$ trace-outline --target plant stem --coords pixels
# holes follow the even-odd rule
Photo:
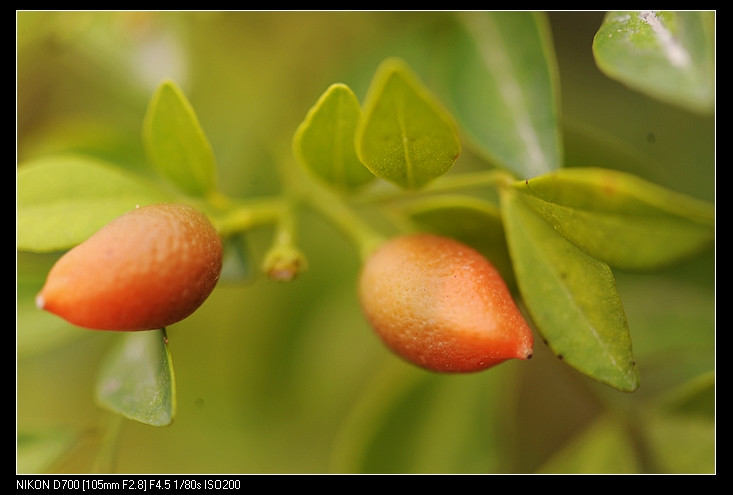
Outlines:
[[[366,259],[378,246],[384,242],[385,238],[368,225],[348,206],[346,198],[339,196],[331,190],[307,176],[299,166],[291,159],[283,157],[279,164],[285,190],[292,204],[301,202],[309,205],[329,220],[349,237],[358,250],[362,260]]]
[[[444,176],[417,191],[391,190],[365,196],[357,201],[368,203],[387,201],[398,199],[411,199],[418,195],[435,194],[454,191],[487,187],[499,187],[510,183],[517,179],[506,171],[493,169],[484,171],[464,173]]]
[[[359,251],[362,261],[366,260],[376,248],[385,241],[385,237],[367,225],[345,202],[342,198],[337,197],[325,189],[321,189],[307,194],[305,200],[313,207],[330,220],[339,228],[348,235]]]
[[[496,169],[483,171],[457,174],[445,176],[431,184],[426,188],[426,192],[441,192],[480,187],[491,186],[495,187],[505,185],[514,181],[515,177],[505,171]]]
[[[259,225],[278,222],[285,214],[286,206],[286,202],[284,198],[263,198],[265,199],[241,201],[230,200],[230,204],[223,210],[227,212],[222,216],[218,216],[214,215],[212,220],[216,229],[222,237],[226,237],[234,233],[246,230]]]

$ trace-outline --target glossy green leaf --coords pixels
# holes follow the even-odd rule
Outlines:
[[[167,80],[160,85],[150,101],[143,125],[143,139],[149,159],[155,168],[165,177],[188,195],[203,196],[213,191],[217,185],[217,173],[214,153],[192,106],[180,88],[174,82]]]
[[[435,74],[441,97],[456,119],[462,131],[485,157],[523,178],[533,177],[560,167],[563,159],[561,130],[559,124],[559,83],[551,33],[545,13],[526,12],[466,12],[459,15],[460,24],[442,34],[436,56],[443,68]]]
[[[376,175],[407,189],[417,189],[445,173],[452,167],[461,150],[457,129],[452,117],[404,62],[391,57],[380,65],[373,79],[363,106],[363,113],[356,132],[356,150],[360,160]]]
[[[176,409],[175,384],[173,367],[164,330],[123,333],[119,335],[121,342],[105,359],[96,386],[96,396],[99,403],[106,408],[127,418],[153,426],[167,426],[173,422]]]
[[[633,391],[639,386],[639,375],[634,361],[628,324],[613,275],[608,265],[588,255],[562,236],[527,204],[522,196],[513,189],[502,190],[502,213],[518,285],[525,304],[538,330],[552,351],[569,365],[592,378],[622,391]]]
[[[506,243],[506,239],[503,225],[498,207],[492,203],[467,196],[443,196],[439,197],[429,197],[409,203],[405,208],[407,213],[420,227],[439,234],[456,239],[474,248],[487,257],[498,270],[511,288],[515,286],[513,271]]]
[[[361,115],[361,108],[356,97],[350,88],[343,84],[332,84],[309,111],[305,119],[296,130],[293,140],[294,153],[301,165],[331,185],[344,190],[357,188],[373,180],[375,176],[360,161],[356,154],[354,142],[355,130]]]
[[[598,68],[610,77],[652,97],[696,111],[709,112],[714,110],[715,82],[715,12],[624,11],[608,13],[593,40],[593,52]]]
[[[525,194],[525,201],[560,233],[584,251],[614,267],[631,270],[652,269],[672,263],[712,245],[714,240],[714,205],[666,189],[629,174],[605,169],[581,168],[566,168],[527,181],[517,182],[514,186]]]
[[[169,200],[170,196],[165,192],[118,167],[89,157],[73,156],[56,156],[22,164],[18,169],[17,184],[18,217],[17,222],[17,246],[19,250],[38,252],[65,250],[85,240],[108,222],[125,212],[138,206]]]
[[[589,426],[583,430],[565,446],[557,451],[537,472],[544,474],[634,474],[640,472],[641,464],[632,439],[625,424],[608,415],[599,418]]]

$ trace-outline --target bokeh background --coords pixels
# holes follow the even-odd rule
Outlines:
[[[261,228],[248,235],[253,254],[250,278],[243,282],[223,282],[194,316],[168,329],[178,391],[178,414],[172,426],[156,428],[125,420],[120,423],[94,403],[94,385],[99,364],[118,335],[77,329],[33,308],[32,298],[55,257],[18,253],[17,362],[18,472],[227,473],[352,473],[715,472],[715,302],[715,259],[713,250],[666,270],[643,274],[615,273],[629,321],[642,387],[627,395],[585,378],[555,359],[537,338],[536,357],[528,362],[509,362],[484,373],[445,377],[416,369],[387,352],[361,317],[355,290],[360,258],[348,240],[328,222],[308,210],[300,213],[302,244],[310,269],[289,285],[268,280],[257,274],[257,260],[269,244],[271,231]],[[140,130],[148,101],[162,78],[171,77],[189,97],[216,154],[222,188],[235,197],[256,197],[279,193],[275,160],[289,152],[292,133],[321,93],[333,82],[347,83],[361,100],[376,67],[386,56],[401,56],[419,72],[429,63],[433,31],[450,12],[17,12],[17,163],[48,154],[72,151],[97,156],[133,170],[145,167]],[[715,116],[698,115],[654,100],[602,75],[595,65],[590,47],[604,12],[549,12],[559,69],[566,164],[616,168],[710,202],[715,200]],[[43,338],[24,338],[28,328],[47,328]]]

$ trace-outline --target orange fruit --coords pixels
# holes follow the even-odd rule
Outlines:
[[[533,355],[533,337],[530,327],[520,312],[500,274],[488,260],[472,248],[452,239],[430,234],[412,234],[390,240],[375,251],[363,266],[359,282],[359,298],[364,313],[371,325],[387,346],[407,360],[429,370],[455,373],[479,371],[513,358],[528,359]]]
[[[184,319],[196,310],[210,294],[218,281],[222,264],[222,243],[218,234],[205,215],[192,207],[176,204],[157,204],[138,208],[122,215],[108,224],[88,239],[63,255],[50,270],[45,284],[35,300],[38,307],[57,315],[78,326],[101,330],[133,331],[163,328]]]

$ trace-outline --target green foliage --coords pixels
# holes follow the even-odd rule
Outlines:
[[[186,193],[196,196],[203,196],[213,191],[217,187],[216,160],[208,140],[200,126],[197,116],[184,94],[173,81],[165,81],[159,86],[150,103],[145,118],[143,132],[144,143],[151,163],[161,174]]]
[[[608,12],[593,42],[593,51],[599,68],[612,77],[653,97],[700,112],[712,112],[715,101],[715,55],[714,12],[669,12],[645,11],[635,12]]]
[[[529,178],[559,168],[562,164],[562,133],[559,124],[559,84],[551,34],[545,15],[535,12],[480,12],[462,14],[459,23],[441,36],[438,56],[446,69],[437,73],[436,80],[446,104],[454,114],[464,133],[482,155],[511,171],[521,178]]]
[[[623,391],[633,392],[639,385],[639,375],[633,358],[628,324],[612,273],[608,265],[586,254],[562,236],[530,208],[519,195],[508,191],[502,196],[502,207],[510,252],[522,297],[543,338],[556,355],[569,364],[589,376]]]
[[[107,357],[101,368],[96,387],[96,395],[100,405],[130,419],[153,426],[169,426],[173,421],[176,409],[175,382],[173,368],[165,331],[161,329],[156,331],[126,333],[116,347]]]
[[[633,176],[611,170],[577,168],[563,170],[515,184],[525,195],[525,200],[558,232],[590,255],[616,268],[631,270],[653,269],[679,261],[711,246],[714,240],[714,210],[711,204],[662,188]]]
[[[609,13],[594,38],[581,41],[606,75],[639,90],[617,98],[654,97],[644,105],[625,105],[570,75],[561,81],[558,52],[573,66],[577,60],[555,46],[549,15],[533,12],[470,12],[427,15],[344,13],[239,13],[190,24],[195,83],[211,142],[181,87],[169,77],[156,78],[155,87],[122,92],[122,79],[108,75],[97,105],[106,112],[112,101],[133,102],[131,140],[104,150],[91,134],[78,142],[58,130],[22,142],[17,178],[19,414],[18,469],[24,472],[53,472],[78,439],[67,430],[36,428],[29,419],[49,400],[84,404],[89,371],[96,378],[96,402],[115,415],[133,420],[126,430],[137,454],[123,457],[124,469],[209,472],[713,472],[715,463],[713,291],[706,263],[715,240],[714,204],[687,193],[690,176],[708,186],[711,140],[699,122],[714,106],[711,13]],[[366,328],[354,298],[355,277],[361,259],[386,237],[410,230],[428,230],[459,239],[486,255],[505,277],[538,334],[533,360],[466,376],[435,375],[414,368],[390,355]],[[197,313],[170,329],[133,334],[105,334],[103,342],[34,308],[33,300],[56,254],[81,242],[113,218],[139,205],[173,200],[193,204],[207,213],[224,239],[225,257],[220,287]],[[107,61],[123,47],[108,36],[120,14],[92,15],[96,29],[69,31],[74,12],[48,17],[26,14],[19,23],[24,41],[21,59],[47,56],[30,39],[32,33],[96,48],[95,61]],[[566,132],[572,120],[560,112],[560,86],[569,112],[611,100],[620,113],[612,118],[620,136],[629,128],[659,135],[656,150],[610,149],[615,137],[594,141]],[[335,56],[303,63],[300,44],[317,25],[323,33],[343,24],[361,35],[348,65],[330,51],[347,38],[341,30],[317,49]],[[247,50],[223,50],[206,45],[231,46],[231,35],[253,48],[261,45],[243,35],[258,32],[293,33],[286,46],[299,48],[251,59]],[[667,120],[699,130],[701,138],[665,134]],[[648,123],[626,118],[623,111],[652,105]],[[303,272],[307,262],[310,271],[290,284],[269,285],[252,272],[257,265],[274,281],[291,281]],[[153,429],[135,430],[134,423],[170,427],[165,437]],[[321,71],[350,84],[302,77]],[[177,382],[167,338],[175,342]],[[138,442],[149,442],[151,455],[139,454]],[[563,147],[583,159],[568,164]],[[375,45],[376,32],[385,37],[386,50]],[[125,126],[118,112],[107,126]],[[24,115],[29,97],[20,99],[19,119]],[[677,140],[694,148],[677,154]],[[189,414],[173,424],[178,406]],[[701,112],[691,115],[663,102]],[[96,410],[79,421],[96,422]],[[60,135],[63,153],[52,152]],[[31,70],[20,62],[19,78]],[[81,79],[99,80],[95,70]],[[634,163],[617,158],[640,155]]]
[[[458,157],[461,148],[455,125],[451,117],[425,88],[407,66],[401,60],[389,59],[380,65],[365,100],[363,114],[356,131],[356,149],[361,161],[377,176],[388,180],[406,189],[418,189],[448,171]]]
[[[159,202],[170,201],[171,195],[149,183],[140,177],[111,164],[86,156],[60,156],[41,158],[25,164],[18,172],[18,248],[23,251],[42,252],[66,250],[83,241],[114,218],[134,207]]]
[[[355,130],[361,115],[361,108],[355,95],[347,85],[335,84],[328,88],[295,132],[293,143],[294,152],[304,166],[329,184],[347,190],[361,186],[372,181],[375,177],[359,160],[355,153],[354,140]]]

